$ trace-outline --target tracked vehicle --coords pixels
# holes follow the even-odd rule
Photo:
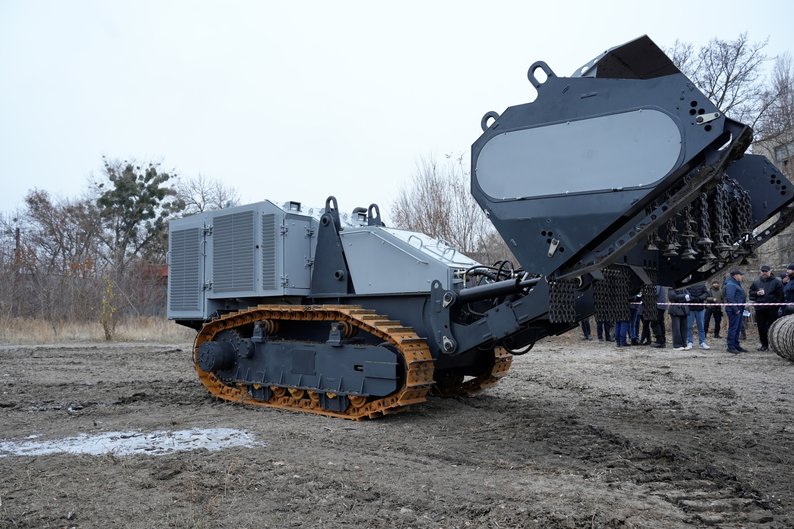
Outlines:
[[[559,77],[545,62],[534,63],[527,76],[537,91],[536,101],[483,115],[481,137],[472,145],[471,192],[519,263],[488,266],[473,261],[444,242],[418,233],[386,227],[375,204],[343,214],[333,196],[318,211],[294,202],[280,207],[268,201],[174,220],[170,223],[168,317],[198,330],[193,358],[199,378],[212,394],[227,400],[354,419],[378,417],[424,401],[431,390],[446,394],[474,391],[497,383],[510,367],[512,355],[524,353],[544,337],[564,333],[595,312],[610,320],[623,319],[630,293],[642,290],[650,298],[645,310],[655,310],[655,284],[678,286],[714,276],[791,223],[794,186],[763,157],[744,153],[753,138],[751,128],[726,117],[685,77],[650,39],[643,37],[600,55],[568,77]]]

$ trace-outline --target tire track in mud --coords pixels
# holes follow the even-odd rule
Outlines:
[[[10,481],[0,487],[0,522],[26,527],[59,527],[71,523],[64,516],[79,505],[76,525],[111,523],[123,515],[134,527],[194,525],[296,527],[521,527],[525,528],[618,527],[716,527],[775,528],[793,527],[790,472],[792,433],[785,427],[787,401],[754,403],[747,395],[778,395],[778,386],[763,386],[748,367],[729,380],[703,370],[704,359],[670,359],[652,352],[639,359],[591,350],[518,361],[502,384],[470,398],[433,399],[409,412],[373,422],[352,423],[272,410],[260,410],[219,402],[205,392],[191,370],[190,347],[102,346],[15,349],[8,361],[22,376],[6,377],[0,401],[1,425],[16,436],[39,429],[51,437],[101,429],[169,429],[171,425],[244,427],[269,443],[266,449],[230,450],[214,454],[199,452],[153,458],[45,456],[34,460],[0,461],[0,468]],[[776,370],[760,356],[751,360],[774,376]],[[781,491],[790,493],[782,505],[771,495]]]
[[[619,391],[581,399],[581,394],[588,391],[599,393],[594,388],[567,382],[562,387],[539,376],[541,385],[561,391],[562,395],[536,394],[536,400],[530,402],[501,394],[498,398],[487,396],[462,403],[483,413],[483,420],[489,419],[491,436],[511,437],[515,463],[532,456],[531,452],[522,451],[520,447],[540,442],[552,453],[562,456],[560,463],[587,477],[598,476],[608,483],[633,483],[674,506],[687,515],[685,522],[696,525],[740,525],[744,527],[792,527],[794,519],[771,498],[743,477],[710,458],[713,444],[695,442],[679,435],[668,439],[666,435],[671,424],[679,424],[682,417],[665,418],[653,413],[656,403],[632,401],[629,405]],[[699,422],[693,428],[708,431],[717,428],[713,420],[702,420],[695,414],[691,419]],[[707,388],[697,394],[701,396],[710,393],[725,397],[724,388]],[[581,393],[575,408],[567,408],[571,390]],[[515,425],[523,423],[528,428],[523,432]],[[499,415],[503,420],[493,421]],[[691,427],[678,429],[692,431]],[[626,435],[626,430],[636,435]]]
[[[182,422],[185,417],[200,417],[202,410],[212,409],[215,402],[193,380],[168,380],[136,381],[106,383],[100,380],[94,383],[24,384],[12,384],[3,388],[0,400],[0,418],[6,438],[11,431],[15,440],[31,435],[41,435],[45,438],[73,435],[110,429],[127,429],[127,424],[139,424],[144,427],[149,422],[155,424],[164,416],[174,417],[169,421],[174,425]]]
[[[212,401],[210,398],[197,400],[197,397],[204,397],[206,393],[197,388],[193,380],[151,380],[108,384],[101,381],[94,383],[66,383],[54,385],[28,384],[21,385],[13,384],[6,386],[0,408],[30,412],[66,409],[71,406],[75,411],[92,407],[106,408],[114,406],[131,404],[137,402],[144,402],[148,405],[166,406],[175,405],[198,405],[204,400]]]

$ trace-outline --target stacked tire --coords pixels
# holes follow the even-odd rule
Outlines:
[[[781,317],[774,321],[769,330],[769,344],[772,350],[781,357],[790,361],[794,361],[794,314]]]

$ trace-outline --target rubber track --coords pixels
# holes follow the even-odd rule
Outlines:
[[[303,306],[281,305],[261,305],[240,311],[227,314],[204,325],[197,336],[194,349],[194,365],[201,381],[211,394],[219,398],[229,401],[356,420],[377,417],[401,411],[410,405],[424,402],[433,384],[434,363],[427,342],[416,335],[413,330],[359,306],[341,305],[317,305]],[[274,395],[266,402],[254,399],[248,394],[246,386],[228,386],[213,374],[203,371],[198,364],[198,350],[200,345],[213,339],[218,333],[263,320],[284,321],[313,321],[347,322],[359,329],[393,345],[403,359],[406,371],[403,385],[393,394],[367,401],[356,408],[352,403],[345,412],[328,411],[321,407],[318,398],[309,391],[297,392],[304,395],[296,397],[288,393],[283,396]]]

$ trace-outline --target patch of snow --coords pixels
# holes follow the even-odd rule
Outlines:
[[[202,449],[214,451],[232,447],[247,447],[264,446],[265,442],[257,441],[250,432],[227,428],[196,429],[187,430],[143,432],[136,431],[124,432],[110,432],[94,435],[80,434],[74,437],[62,439],[35,441],[30,440],[16,441],[0,441],[0,458],[10,456],[36,456],[61,453],[94,455],[111,454],[116,456],[143,455],[159,456],[175,452]],[[39,436],[30,436],[26,439],[33,439]]]

